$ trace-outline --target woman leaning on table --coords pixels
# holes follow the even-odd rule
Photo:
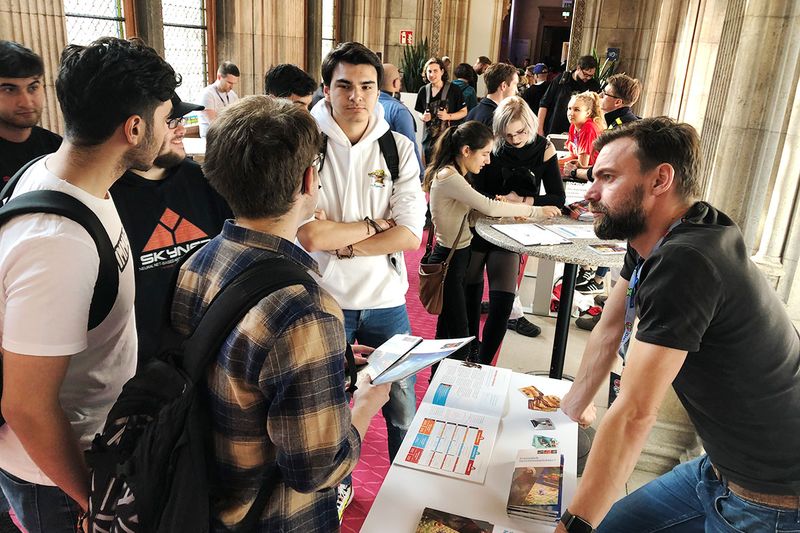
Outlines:
[[[473,210],[488,216],[499,217],[516,217],[541,219],[557,215],[561,211],[554,207],[536,207],[522,203],[507,202],[490,199],[473,189],[470,180],[489,162],[493,144],[492,131],[482,123],[471,121],[455,127],[448,128],[436,143],[431,162],[426,170],[423,188],[430,193],[430,207],[435,231],[436,243],[428,263],[440,263],[446,260],[451,248],[456,247],[445,278],[443,297],[443,309],[437,321],[436,338],[449,338],[464,337],[468,335],[467,315],[464,294],[464,280],[470,256],[470,242],[473,236],[466,226],[456,242],[455,241],[465,217]]]
[[[489,197],[530,206],[554,206],[559,209],[564,206],[565,192],[559,169],[555,147],[547,139],[536,134],[539,121],[522,98],[513,96],[501,101],[493,116],[493,129],[495,145],[492,161],[474,179],[474,188]],[[493,245],[476,234],[471,243],[471,256],[465,282],[465,291],[470,335],[477,335],[479,329],[484,270],[487,274],[489,285],[489,310],[481,339],[480,357],[482,361],[491,361],[503,340],[515,298],[521,255]],[[545,194],[539,194],[543,185]]]

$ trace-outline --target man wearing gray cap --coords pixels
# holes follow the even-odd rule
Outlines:
[[[136,287],[135,307],[139,352],[139,364],[157,352],[161,322],[161,311],[169,295],[175,266],[183,255],[219,234],[226,219],[233,216],[227,204],[209,185],[199,164],[186,157],[183,141],[185,130],[183,124],[184,116],[193,111],[203,110],[203,106],[184,102],[175,94],[172,99],[173,110],[169,117],[169,130],[151,169],[147,171],[129,170],[111,187],[110,191],[129,239],[134,262]]]

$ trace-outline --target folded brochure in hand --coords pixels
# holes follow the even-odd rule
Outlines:
[[[469,343],[474,337],[451,339],[427,340],[414,336],[397,334],[377,348],[368,358],[369,363],[365,370],[372,380],[373,384],[391,383],[408,377],[445,358]]]

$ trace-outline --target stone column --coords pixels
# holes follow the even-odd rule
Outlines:
[[[715,71],[722,73],[715,77],[711,93],[718,86],[722,91],[728,84],[727,97],[722,102],[710,101],[704,129],[708,131],[713,121],[709,114],[720,113],[719,139],[715,148],[708,136],[704,134],[705,167],[708,183],[706,196],[711,203],[731,216],[742,227],[746,244],[753,250],[757,243],[760,226],[769,204],[770,193],[775,184],[776,172],[786,131],[785,126],[792,96],[791,88],[796,81],[797,41],[796,13],[800,6],[790,0],[731,1],[724,22],[732,28],[724,28]],[[741,2],[745,8],[740,14]]]
[[[17,42],[31,49],[42,57],[44,64],[45,106],[40,125],[45,128],[63,135],[63,122],[56,95],[54,84],[60,61],[60,53],[66,45],[66,36],[63,3],[57,0],[0,0],[0,36],[5,39]]]

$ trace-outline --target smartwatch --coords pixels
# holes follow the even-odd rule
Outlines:
[[[565,527],[568,533],[591,533],[595,530],[590,523],[578,516],[572,514],[567,510],[565,510],[561,517],[560,521]]]

